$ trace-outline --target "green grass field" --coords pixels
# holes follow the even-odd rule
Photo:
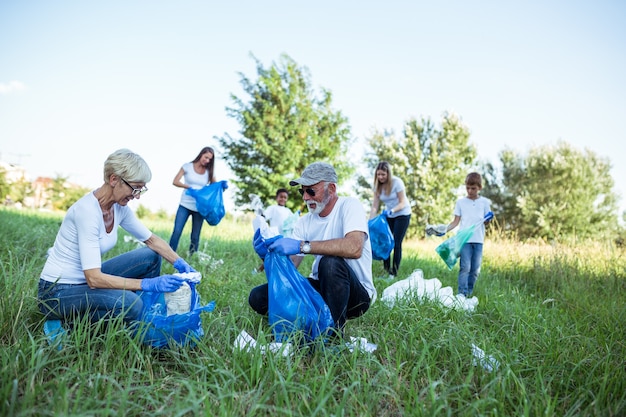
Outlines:
[[[211,256],[211,260],[188,259],[204,276],[199,288],[204,302],[216,300],[216,310],[203,316],[204,337],[194,349],[156,350],[139,343],[118,322],[105,326],[77,323],[60,351],[48,344],[42,330],[43,320],[36,303],[37,285],[47,249],[52,245],[62,216],[0,209],[1,248],[0,343],[1,347],[0,416],[432,416],[626,416],[626,263],[624,250],[600,243],[586,242],[575,245],[530,245],[489,238],[485,244],[483,268],[474,293],[480,302],[473,313],[446,308],[434,302],[407,299],[390,308],[379,301],[361,318],[347,322],[346,334],[366,338],[379,347],[374,353],[325,350],[298,352],[289,357],[232,349],[235,338],[243,329],[260,341],[270,341],[271,333],[266,319],[255,314],[246,303],[249,289],[265,281],[265,275],[252,273],[261,263],[251,247],[251,221],[226,219],[216,227],[204,226],[201,251]],[[439,278],[445,286],[456,288],[457,267],[450,272],[433,250],[442,238],[405,242],[403,262],[398,279],[405,278],[416,269],[423,270],[425,278]],[[499,370],[491,372],[472,364],[471,344],[477,345],[500,362]],[[168,240],[172,222],[146,223],[153,231]],[[121,236],[117,248],[106,256],[110,257],[136,247]],[[374,276],[383,275],[381,262],[374,262]],[[379,296],[390,283],[376,280]],[[180,242],[180,250],[188,247],[189,229]],[[168,263],[163,272],[173,271]]]

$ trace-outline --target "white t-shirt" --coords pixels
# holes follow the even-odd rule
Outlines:
[[[209,173],[208,168],[204,174],[198,174],[194,169],[192,161],[187,163],[183,164],[182,168],[184,172],[183,179],[184,177],[184,183],[195,189],[201,189],[209,183]],[[185,188],[183,190],[179,204],[189,210],[197,211],[196,201],[194,197],[187,194]]]
[[[379,196],[380,201],[384,203],[386,209],[392,209],[399,204],[399,199],[397,193],[405,191],[405,186],[402,180],[397,177],[393,177],[391,190],[389,195],[385,194],[382,190]],[[394,218],[400,216],[405,216],[411,214],[411,208],[407,200],[407,203],[404,208],[392,214],[390,217]],[[405,192],[405,199],[407,198]]]
[[[138,220],[132,210],[127,206],[113,205],[114,213],[114,224],[111,233],[107,233],[101,208],[97,199],[92,191],[73,204],[67,212],[58,232],[53,246],[48,252],[48,256],[41,275],[43,280],[65,284],[85,284],[86,280],[83,271],[89,269],[100,268],[102,263],[101,256],[116,245],[118,226],[123,228],[140,241],[146,241],[152,234],[150,230]]]
[[[285,221],[289,216],[293,214],[289,208],[282,206],[276,204],[269,207],[263,213],[265,218],[271,227],[276,227],[279,234],[283,234],[283,225]]]
[[[325,217],[309,213],[299,218],[294,228],[292,237],[297,240],[318,241],[343,238],[350,232],[359,231],[366,233],[366,239],[363,246],[361,257],[357,259],[345,259],[373,300],[376,293],[372,278],[372,257],[367,218],[363,206],[359,200],[353,197],[339,197],[330,214]],[[315,255],[315,260],[312,266],[311,278],[318,279],[318,266],[322,255]]]
[[[459,226],[459,230],[470,226],[474,224],[480,223],[480,226],[475,228],[474,232],[468,242],[469,243],[484,243],[485,229],[483,222],[484,221],[484,217],[490,210],[490,200],[484,197],[480,196],[476,200],[472,200],[467,197],[464,197],[457,200],[454,211],[454,215],[461,218]]]

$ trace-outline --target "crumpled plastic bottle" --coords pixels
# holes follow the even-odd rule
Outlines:
[[[433,224],[435,225],[428,224],[426,227],[426,234],[430,236],[430,235],[443,236],[446,234],[447,228],[447,224]]]
[[[259,196],[251,193],[249,197],[251,201],[250,205],[254,213],[257,215],[263,216],[264,211],[264,207],[262,202]]]

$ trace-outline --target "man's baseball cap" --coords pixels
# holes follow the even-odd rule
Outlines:
[[[289,182],[291,186],[301,185],[308,186],[316,184],[322,181],[328,182],[337,183],[337,175],[332,165],[322,162],[314,162],[305,168],[300,178],[298,178]]]

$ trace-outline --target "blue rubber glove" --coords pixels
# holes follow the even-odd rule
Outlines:
[[[382,213],[384,213],[386,217],[392,217],[390,216],[394,213],[393,212],[390,208],[389,210],[386,210]]]
[[[253,240],[253,244],[255,251],[259,256],[262,259],[264,259],[267,253],[267,247],[265,244],[265,240],[262,236],[260,230],[261,229],[257,229],[254,235]]]
[[[177,290],[181,286],[184,281],[184,278],[174,275],[162,275],[162,276],[151,278],[146,278],[142,279],[141,283],[141,287],[143,291],[155,292],[172,292]]]
[[[491,221],[493,219],[494,215],[492,211],[489,211],[484,217],[484,222],[487,223]]]
[[[300,253],[300,241],[295,239],[289,238],[279,238],[269,246],[269,251],[273,251],[280,255],[295,255]]]
[[[178,258],[173,264],[174,268],[180,273],[198,272],[193,268],[183,259],[181,258]]]

